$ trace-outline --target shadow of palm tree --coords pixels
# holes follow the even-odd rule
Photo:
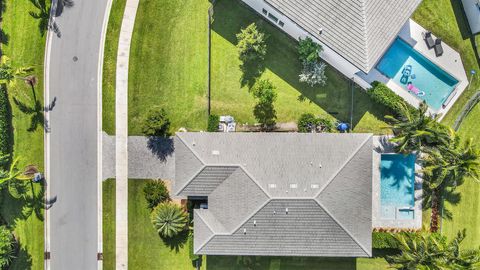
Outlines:
[[[169,248],[177,253],[184,247],[187,242],[188,238],[189,232],[188,230],[185,230],[173,237],[168,238],[164,237],[161,237],[162,240],[165,245],[169,247]]]
[[[44,109],[40,101],[39,100],[35,100],[34,105],[30,107],[24,103],[23,103],[16,98],[14,97],[13,99],[18,108],[21,112],[31,116],[31,120],[30,125],[27,131],[32,132],[36,130],[38,126],[44,127],[44,115],[43,113]]]
[[[461,200],[462,196],[460,192],[457,191],[453,188],[447,188],[443,191],[442,196],[443,201],[442,210],[440,213],[441,217],[446,219],[448,220],[452,220],[453,218],[453,213],[444,206],[446,201],[447,202],[452,205],[458,205]],[[431,209],[432,207],[432,190],[427,186],[429,185],[423,185],[423,198],[422,205],[423,209]]]
[[[65,8],[72,8],[74,5],[74,1],[70,0],[59,0],[55,11],[55,16],[57,17],[61,16]]]
[[[147,145],[148,149],[162,162],[166,161],[168,157],[172,155],[174,151],[174,147],[173,138],[169,137],[156,137],[152,136],[148,138]]]

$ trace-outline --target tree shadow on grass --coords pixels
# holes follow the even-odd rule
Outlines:
[[[183,249],[188,240],[188,236],[189,232],[188,230],[185,230],[173,237],[168,238],[164,237],[160,237],[165,245],[170,248],[171,251],[175,251],[177,253],[182,249]]]
[[[11,270],[17,270],[32,269],[32,257],[26,249],[25,247],[21,247],[19,242],[17,247],[18,249],[16,253],[16,256],[8,269]]]
[[[353,103],[352,128],[356,126],[366,113],[371,113],[379,119],[384,121],[384,115],[388,114],[388,110],[384,107],[378,104],[374,104],[364,91],[356,87],[352,89],[353,85],[350,80],[332,67],[328,65],[325,73],[328,78],[326,86],[311,87],[306,84],[299,82],[299,76],[302,66],[297,49],[297,42],[267,21],[255,12],[245,6],[238,1],[228,1],[222,0],[217,2],[215,6],[214,19],[212,26],[212,30],[228,41],[233,44],[237,44],[236,35],[243,28],[255,21],[259,30],[263,32],[268,36],[267,43],[267,54],[265,58],[265,68],[271,71],[299,92],[298,100],[302,102],[307,102],[314,103],[339,121],[350,123],[351,108],[353,97]]]
[[[249,89],[252,88],[255,83],[260,76],[261,76],[265,69],[265,65],[262,61],[254,63],[255,62],[247,62],[243,63],[240,65],[240,69],[242,72],[242,76],[240,80],[240,83],[242,87],[247,86]]]
[[[172,155],[174,151],[174,147],[173,138],[169,137],[156,137],[152,136],[148,138],[147,145],[148,149],[162,162],[166,162],[167,158],[171,156],[173,156]]]
[[[453,213],[449,209],[445,207],[445,202],[447,202],[451,205],[455,206],[459,204],[462,198],[462,194],[453,188],[446,188],[442,195],[442,202],[441,206],[443,210],[439,212],[442,218],[448,220],[453,220]],[[432,191],[427,185],[423,185],[422,209],[432,209]]]

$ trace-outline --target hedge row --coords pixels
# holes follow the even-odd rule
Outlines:
[[[372,235],[372,247],[376,249],[398,249],[398,243],[394,236],[395,234],[387,232],[373,232]]]
[[[0,154],[9,154],[11,151],[12,136],[11,119],[11,112],[9,103],[8,98],[7,90],[5,85],[0,85]]]
[[[392,112],[398,115],[401,114],[401,107],[404,103],[411,111],[416,109],[408,103],[401,97],[396,94],[389,88],[384,84],[376,81],[372,83],[372,88],[368,89],[367,92],[371,99],[378,103],[383,105],[387,107],[392,110]]]
[[[201,256],[194,254],[194,239],[193,232],[191,232],[188,237],[188,243],[189,253],[189,257],[191,261],[195,261],[201,258],[199,257]]]
[[[220,119],[218,115],[210,115],[208,119],[208,123],[207,130],[209,132],[217,132],[218,130],[219,125],[219,121]]]

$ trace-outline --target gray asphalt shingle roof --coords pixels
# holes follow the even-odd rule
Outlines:
[[[302,256],[371,256],[372,154],[372,134],[312,134],[290,133],[177,133],[174,148],[182,153],[176,152],[176,174],[174,194],[186,196],[208,196],[209,209],[195,210],[195,226],[194,252],[202,254]]]
[[[360,0],[356,1],[320,0],[265,0],[266,2],[335,51],[361,70],[367,73],[377,62],[395,38],[402,27],[421,2],[421,0]],[[322,29],[322,34],[318,33]]]

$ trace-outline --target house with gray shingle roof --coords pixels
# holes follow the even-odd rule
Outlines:
[[[175,183],[173,189],[174,195],[190,197],[205,197],[208,201],[208,209],[194,209],[194,252],[198,254],[219,255],[296,256],[371,257],[372,207],[372,134],[328,134],[276,133],[201,133],[177,133],[175,140]]]
[[[353,78],[361,87],[368,87],[368,83],[363,80],[359,73],[368,74],[380,59],[396,38],[422,0],[345,0],[341,1],[335,0],[241,0],[269,21],[297,40],[308,36],[323,46],[322,58],[349,78]]]

